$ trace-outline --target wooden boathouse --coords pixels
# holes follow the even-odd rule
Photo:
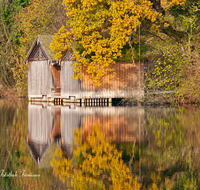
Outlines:
[[[25,59],[25,63],[28,64],[28,95],[29,99],[33,99],[41,101],[52,101],[51,97],[60,97],[60,86],[60,68],[59,61],[55,59],[49,45],[52,39],[52,37],[51,36],[41,35],[36,38],[30,50]]]
[[[112,66],[115,70],[116,74],[115,78],[112,77],[111,73],[108,72],[103,79],[103,85],[99,87],[93,84],[87,73],[85,68],[82,68],[82,72],[83,78],[80,80],[70,79],[73,75],[72,55],[67,50],[64,57],[60,60],[55,60],[52,50],[50,48],[50,44],[52,40],[52,37],[47,35],[39,35],[35,40],[30,50],[25,59],[25,63],[28,64],[28,93],[29,101],[48,101],[52,102],[59,104],[62,102],[75,102],[87,104],[97,104],[102,102],[106,104],[112,101],[113,98],[117,98],[138,97],[144,96],[143,82],[144,78],[144,68],[143,63],[135,63],[135,65],[131,62],[117,62]]]

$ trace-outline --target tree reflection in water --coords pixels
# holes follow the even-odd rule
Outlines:
[[[199,138],[199,134],[200,112],[199,108],[194,107],[190,106],[191,107],[169,108],[147,108],[145,112],[146,124],[146,128],[148,135],[148,145],[144,148],[142,158],[142,170],[143,174],[147,173],[152,175],[143,175],[143,181],[145,181],[145,185],[153,188],[154,189],[158,188],[165,189],[199,189],[199,176],[200,178],[199,167],[200,166],[199,157],[200,152],[199,149],[200,143]]]
[[[82,142],[81,137],[82,136],[81,131],[75,131],[74,144],[73,149],[73,153],[71,157],[66,158],[64,152],[61,150],[57,150],[53,159],[51,162],[55,175],[58,175],[63,182],[67,181],[69,187],[76,189],[128,189],[140,189],[140,185],[137,181],[137,177],[133,178],[130,172],[129,168],[122,159],[122,151],[118,151],[115,146],[115,145],[110,143],[111,139],[105,137],[103,133],[99,128],[93,126],[91,133],[89,134],[84,142]]]
[[[27,178],[23,177],[4,178],[0,178],[0,189],[67,189],[67,186],[83,189],[128,189],[132,185],[136,185],[135,189],[200,189],[200,163],[199,159],[200,153],[200,124],[200,109],[197,107],[155,107],[145,107],[117,108],[80,108],[71,110],[66,107],[59,107],[33,106],[19,101],[15,102],[2,100],[0,103],[0,144],[1,142],[0,151],[1,155],[0,164],[0,169],[5,169],[5,172],[11,172],[26,170],[26,173],[40,174],[40,178]],[[35,143],[36,139],[38,144],[50,141],[48,151],[44,154],[40,154],[40,162],[36,163],[30,148],[30,143]],[[64,152],[58,150],[58,155],[53,156],[56,149],[62,145],[73,143],[80,142],[74,145],[74,149],[69,149],[75,152],[70,156],[67,151],[68,159],[65,158],[66,149],[64,145]],[[97,123],[103,123],[99,128],[108,139],[103,139],[103,143],[99,145],[101,138],[94,132],[95,139],[91,137],[93,133],[92,124],[97,127]],[[58,160],[53,168],[54,173],[60,174],[67,183],[63,184],[60,179],[54,176],[50,167],[50,161],[53,157]],[[71,129],[80,129],[82,132],[81,138],[82,142],[75,140]],[[134,151],[132,149],[135,142],[133,162],[131,164],[133,178],[131,178],[131,170],[129,170],[129,164]],[[54,139],[62,139],[58,145]],[[60,166],[69,166],[69,172],[65,168]],[[137,125],[140,123],[138,117],[141,121],[141,128]],[[115,137],[111,134],[115,130]],[[102,147],[110,148],[108,151]],[[78,115],[81,119],[75,119]],[[86,147],[87,142],[91,142]]]
[[[200,148],[199,134],[200,112],[199,108],[189,107],[187,108],[145,108],[145,124],[140,132],[143,139],[140,143],[138,139],[130,143],[115,143],[112,139],[104,137],[105,133],[101,131],[102,127],[93,127],[89,135],[85,138],[83,129],[75,133],[73,152],[72,156],[66,158],[64,152],[58,149],[51,163],[53,167],[53,171],[57,175],[71,187],[75,189],[162,189],[200,189],[199,180],[200,174],[199,172],[200,164],[199,160]],[[130,171],[129,164],[131,159],[133,159]],[[131,174],[131,169],[133,172],[133,177]],[[132,147],[135,142],[135,148]],[[131,156],[134,151],[134,157]],[[141,179],[139,180],[140,175]]]

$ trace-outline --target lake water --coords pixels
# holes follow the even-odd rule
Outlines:
[[[174,107],[79,107],[73,104],[68,106],[64,106],[43,104],[34,105],[22,100],[0,100],[0,152],[1,156],[0,163],[0,189],[94,189],[136,189],[200,189],[200,158],[200,108],[194,106]],[[102,141],[101,135],[104,137]]]

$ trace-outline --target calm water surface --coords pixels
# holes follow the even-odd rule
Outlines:
[[[133,189],[200,189],[200,119],[200,108],[192,106],[182,107],[77,107],[73,105],[69,106],[53,106],[45,104],[37,105],[32,105],[20,100],[0,100],[0,152],[1,156],[0,163],[0,185],[1,189],[111,189],[128,189],[131,184]],[[101,134],[108,139],[107,144],[100,139]],[[121,154],[117,160],[113,161],[119,151]],[[117,173],[119,167],[123,168],[123,172]],[[114,147],[117,150],[112,152],[110,147]],[[118,183],[125,184],[125,186],[121,185],[113,186]],[[85,151],[81,148],[85,143]],[[81,154],[75,154],[82,149]],[[106,145],[108,149],[101,148]],[[132,181],[127,177],[131,176]],[[96,142],[101,143],[96,146]],[[96,140],[92,141],[93,136]]]

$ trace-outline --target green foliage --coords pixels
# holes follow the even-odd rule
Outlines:
[[[162,91],[175,91],[175,99],[181,103],[193,103],[200,102],[200,81],[199,77],[200,71],[200,59],[199,55],[200,47],[199,42],[200,4],[198,0],[164,0],[160,1],[136,0],[131,2],[127,0],[119,1],[106,1],[102,0],[96,1],[76,1],[64,0],[63,3],[59,0],[46,0],[42,1],[38,0],[1,0],[0,6],[0,95],[6,95],[4,88],[10,89],[10,94],[14,92],[21,95],[27,95],[27,70],[26,66],[22,66],[23,61],[35,38],[39,34],[51,34],[56,33],[52,44],[52,48],[55,52],[57,58],[61,58],[67,49],[72,52],[72,46],[75,51],[73,57],[75,59],[74,66],[74,78],[82,78],[81,70],[83,66],[87,68],[87,72],[90,76],[95,84],[99,85],[103,84],[101,80],[109,70],[115,77],[115,73],[112,66],[116,61],[136,61],[140,58],[141,61],[147,60],[155,65],[152,72],[148,74],[148,79],[146,89],[153,92]],[[167,95],[166,99],[174,99],[174,95]],[[138,29],[140,25],[140,53],[139,50],[139,33]],[[66,6],[67,11],[63,8]]]
[[[149,59],[154,63],[151,71],[149,70],[146,82],[147,87],[147,91],[156,92],[163,91],[162,97],[163,101],[173,102],[175,97],[176,102],[181,103],[196,103],[200,102],[199,96],[200,92],[199,85],[200,68],[199,53],[200,50],[198,40],[199,42],[200,37],[198,33],[199,29],[199,23],[200,6],[199,2],[195,1],[186,1],[184,5],[180,5],[171,7],[165,10],[165,15],[162,16],[163,27],[157,35],[157,37],[154,36],[148,43],[152,48],[148,50],[146,54]],[[169,94],[165,92],[170,92],[173,91],[174,93]],[[181,38],[177,38],[178,35]]]
[[[198,189],[197,180],[197,179],[192,176],[187,174],[188,173],[185,173],[179,177],[177,175],[176,179],[175,188],[173,189],[179,189],[188,190],[186,189],[196,190]]]
[[[1,92],[1,94],[1,95],[6,96],[9,92],[11,96],[12,92],[16,91],[19,93],[23,92],[20,90],[14,88],[17,87],[20,82],[16,77],[12,70],[13,66],[19,66],[19,60],[16,54],[15,50],[15,46],[18,45],[18,36],[15,32],[15,26],[17,21],[16,16],[22,9],[24,7],[28,6],[29,2],[29,0],[14,0],[8,1],[4,0],[0,2],[0,29],[0,61],[1,65],[0,66],[0,81],[3,87],[2,88],[7,88],[7,91]],[[22,83],[20,88],[22,89],[23,88],[27,86]],[[23,95],[27,89],[26,87],[25,90],[21,95]],[[0,91],[1,91],[1,87],[0,86]],[[11,89],[10,93],[9,89]],[[11,90],[14,89],[16,90]]]
[[[196,103],[200,101],[199,97],[200,91],[199,85],[200,83],[200,63],[197,58],[193,55],[192,57],[187,54],[180,49],[182,49],[180,45],[165,44],[165,46],[161,47],[162,54],[161,58],[159,58],[154,62],[154,66],[151,73],[148,73],[148,90],[155,92],[161,91],[166,92],[164,91],[174,92],[175,96],[179,103],[195,102]],[[172,95],[168,95],[169,100],[170,102],[170,98],[173,98],[173,93],[170,94]]]
[[[27,95],[27,78],[28,80],[27,71],[27,66],[23,65],[23,62],[27,53],[31,46],[36,36],[40,34],[52,34],[58,30],[64,22],[61,21],[67,17],[63,13],[64,7],[59,0],[47,0],[43,1],[35,0],[30,1],[28,0],[12,0],[10,1],[4,0],[0,2],[0,64],[0,96],[15,95],[22,96]],[[6,87],[7,91],[4,90]]]
[[[161,58],[159,58],[154,64],[154,68],[152,73],[152,77],[149,78],[149,87],[151,87],[151,89],[154,85],[157,87],[161,90],[169,91],[170,90],[176,90],[182,81],[182,79],[185,75],[184,71],[186,66],[187,60],[187,59],[182,53],[179,46],[171,45],[172,44],[168,45],[168,44],[161,48],[163,53]]]

